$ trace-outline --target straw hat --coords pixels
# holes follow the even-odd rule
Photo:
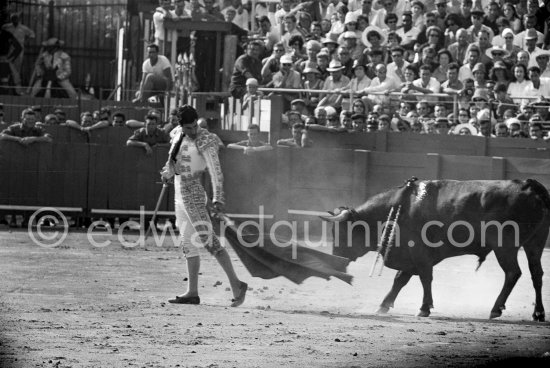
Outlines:
[[[476,128],[472,125],[468,123],[463,123],[456,125],[453,130],[453,134],[458,135],[461,130],[465,128],[469,130],[471,135],[475,136],[476,134],[477,136],[478,132]]]
[[[372,46],[370,42],[368,40],[368,35],[372,33],[378,33],[378,34],[380,38],[380,44],[382,45],[386,43],[386,38],[383,31],[379,28],[375,26],[370,25],[363,31],[361,39],[364,45],[368,47]]]
[[[510,54],[510,52],[502,47],[498,46],[494,46],[486,50],[486,54],[489,58],[493,59],[494,58],[493,54],[496,53],[501,53],[505,54],[501,57],[508,57]]]
[[[333,72],[342,70],[345,68],[341,63],[340,61],[334,60],[332,61],[331,61],[328,68],[327,69],[328,72]]]

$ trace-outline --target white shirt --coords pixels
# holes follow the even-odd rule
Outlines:
[[[525,38],[527,31],[523,31],[514,36],[513,44],[519,47],[524,50],[528,49],[526,48]],[[537,44],[541,44],[544,43],[544,34],[538,31],[536,31],[538,36],[537,43]]]
[[[172,71],[170,62],[167,57],[162,55],[158,55],[158,59],[155,65],[151,65],[150,59],[149,58],[143,62],[142,68],[142,72],[148,74],[152,73],[152,74],[160,76],[164,76],[164,75],[163,71],[167,68],[169,68],[172,76]]]
[[[395,79],[404,82],[404,76],[403,76],[403,80],[397,73],[398,67],[395,62],[394,62],[387,64],[387,74],[394,78]],[[401,71],[401,75],[404,75],[405,68],[410,64],[410,63],[405,60],[403,65],[400,69]]]
[[[460,81],[464,81],[464,80],[469,78],[474,79],[473,73],[470,67],[470,64],[464,64],[459,70],[458,78]]]
[[[522,103],[522,99],[517,97],[521,96],[521,97],[525,96],[525,91],[526,87],[530,84],[532,85],[531,81],[525,80],[524,81],[520,83],[516,82],[513,82],[509,84],[507,92],[517,105]]]
[[[431,77],[427,85],[425,86],[424,86],[421,78],[420,78],[416,80],[412,83],[414,86],[422,88],[426,88],[432,91],[432,93],[439,93],[441,88],[441,86],[439,82],[435,78]],[[430,95],[428,94],[421,97],[430,103],[435,103],[438,101],[438,97],[426,97]]]
[[[537,97],[542,96],[547,98],[550,97],[550,79],[546,78],[540,78],[540,84],[538,89],[535,89],[532,82],[530,80],[525,87],[524,91],[524,95],[527,96],[533,96]]]

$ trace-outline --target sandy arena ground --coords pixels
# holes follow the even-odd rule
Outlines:
[[[113,236],[96,237],[97,241],[112,240],[112,244],[101,248],[92,246],[84,233],[70,233],[61,246],[49,249],[34,245],[27,232],[2,230],[0,236],[0,367],[337,367],[438,367],[501,366],[504,360],[527,366],[548,366],[550,359],[550,323],[531,323],[534,294],[524,252],[520,252],[520,266],[524,272],[509,299],[502,318],[490,321],[487,317],[503,282],[503,274],[492,254],[479,271],[475,273],[476,257],[468,256],[447,260],[435,268],[433,290],[435,307],[430,318],[415,318],[422,297],[419,279],[414,277],[397,299],[395,307],[386,317],[372,314],[390,287],[395,271],[386,268],[380,277],[368,277],[374,254],[369,254],[350,266],[349,272],[355,276],[354,286],[350,286],[339,280],[308,279],[300,286],[283,279],[265,280],[251,277],[232,251],[231,255],[238,273],[250,286],[245,304],[238,308],[229,308],[231,293],[221,269],[210,255],[203,251],[200,285],[202,304],[198,306],[171,305],[166,300],[185,290],[186,267],[180,249],[166,243],[162,248],[149,243],[143,247],[126,248]],[[546,308],[550,311],[550,249],[543,254],[544,280],[543,297]]]

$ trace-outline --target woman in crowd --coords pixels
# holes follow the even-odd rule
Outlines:
[[[504,17],[507,19],[510,24],[510,26],[514,33],[520,33],[522,30],[522,24],[521,20],[518,15],[516,9],[512,3],[510,2],[505,2],[502,8]]]
[[[526,66],[522,64],[517,64],[513,69],[513,78],[511,83],[509,84],[507,93],[513,99],[516,104],[520,104],[523,100],[521,98],[517,98],[525,95],[524,91],[526,87],[529,83]]]
[[[444,83],[447,79],[447,73],[449,65],[453,60],[450,52],[446,49],[442,49],[438,51],[437,61],[439,65],[434,71],[432,75],[435,79],[437,79],[439,83]]]
[[[490,70],[489,73],[489,79],[497,83],[505,84],[507,87],[510,81],[510,77],[508,71],[508,69],[505,64],[501,61],[497,61]]]

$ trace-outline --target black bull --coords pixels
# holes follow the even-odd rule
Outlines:
[[[550,225],[550,196],[545,187],[535,180],[491,181],[454,181],[450,180],[416,181],[414,177],[406,185],[378,194],[356,209],[341,207],[331,216],[322,217],[325,220],[335,222],[333,230],[334,240],[333,254],[355,260],[370,251],[377,251],[379,223],[385,223],[392,206],[395,210],[401,206],[400,215],[396,222],[395,241],[382,247],[386,266],[398,270],[391,289],[380,305],[378,313],[386,313],[393,304],[399,292],[408,282],[413,275],[419,275],[424,291],[419,316],[429,316],[433,303],[431,289],[433,266],[446,258],[468,254],[478,255],[480,265],[492,250],[505,274],[504,284],[490,313],[490,318],[500,317],[506,301],[521,274],[517,259],[518,249],[524,247],[536,295],[533,319],[543,322],[545,317],[541,294],[543,270],[541,264],[541,258]]]

